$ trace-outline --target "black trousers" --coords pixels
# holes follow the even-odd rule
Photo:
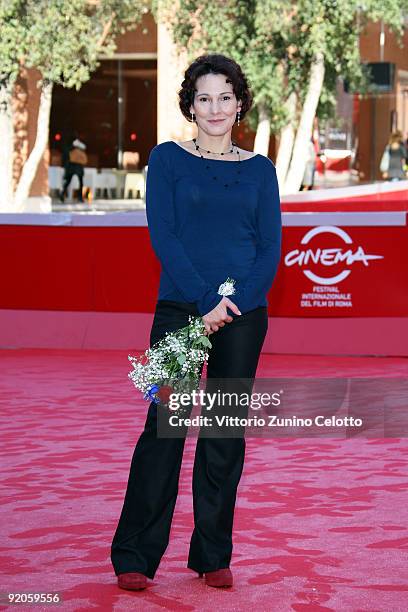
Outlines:
[[[111,559],[116,575],[128,572],[139,572],[153,579],[162,557],[168,545],[171,524],[178,492],[179,476],[186,437],[163,438],[157,436],[157,406],[153,401],[149,407],[144,429],[134,450],[124,502],[118,525],[111,545]],[[236,494],[243,468],[245,452],[245,437],[221,438],[197,437],[192,484],[194,516],[194,528],[191,538],[187,567],[198,572],[205,572],[229,567],[232,553],[232,533]],[[234,315],[234,320],[209,336],[212,345],[207,365],[207,378],[239,378],[254,379],[262,346],[266,335],[268,324],[267,307],[259,307],[240,316]],[[162,338],[166,331],[174,331],[188,324],[188,314],[199,316],[195,304],[158,300],[150,336],[150,346]]]
[[[82,197],[83,187],[83,183],[84,169],[82,165],[77,163],[69,162],[65,167],[63,182],[62,196],[66,198],[68,188],[74,175],[78,176],[79,184],[79,201],[83,201],[83,195]]]

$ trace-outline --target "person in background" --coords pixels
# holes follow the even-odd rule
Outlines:
[[[79,192],[78,201],[83,203],[83,185],[84,167],[87,163],[86,146],[79,138],[75,138],[72,142],[64,146],[62,152],[62,161],[64,169],[63,187],[59,199],[64,203],[68,188],[74,175],[78,176],[79,184]]]
[[[396,130],[391,135],[383,153],[380,164],[380,170],[384,179],[393,181],[398,180],[402,180],[406,178],[406,173],[404,169],[406,161],[407,155],[405,144],[404,145],[402,134],[400,130]]]
[[[311,137],[308,143],[307,150],[307,155],[305,171],[303,176],[301,190],[313,190],[315,172],[316,168],[316,153],[314,144],[313,137]]]

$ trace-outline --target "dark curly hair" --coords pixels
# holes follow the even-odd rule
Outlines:
[[[243,120],[246,114],[251,108],[253,100],[248,81],[239,65],[233,59],[221,54],[207,54],[199,57],[192,62],[185,72],[181,87],[178,93],[179,97],[179,106],[183,115],[188,121],[192,122],[190,108],[194,101],[196,90],[196,82],[198,78],[209,73],[218,74],[224,74],[227,78],[227,82],[232,83],[233,90],[236,97],[242,103],[240,115],[240,120]]]

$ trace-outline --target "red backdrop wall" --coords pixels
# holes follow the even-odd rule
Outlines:
[[[153,312],[157,295],[160,266],[151,248],[147,226],[109,227],[41,226],[35,225],[0,225],[0,255],[2,263],[0,277],[0,309],[25,309],[108,312]],[[269,295],[269,316],[325,317],[340,316],[408,316],[408,273],[405,259],[408,242],[407,225],[393,226],[341,226],[347,237],[337,235],[333,227],[341,227],[337,225],[326,225],[324,230],[303,243],[313,226],[284,226],[282,258],[274,285]],[[343,297],[333,301],[352,302],[348,305],[322,304],[316,292],[336,292]],[[311,280],[307,274],[324,279],[331,278],[348,270],[347,277],[333,285]],[[309,253],[309,262],[300,264],[296,262],[297,252]],[[342,259],[336,263],[333,258],[337,252]],[[363,260],[372,254],[379,258]]]

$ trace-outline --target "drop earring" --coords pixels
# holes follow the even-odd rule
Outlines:
[[[240,111],[239,109],[237,116],[237,123],[239,127],[240,124]]]
[[[193,112],[191,112],[191,119],[193,123],[195,120],[195,116]]]

